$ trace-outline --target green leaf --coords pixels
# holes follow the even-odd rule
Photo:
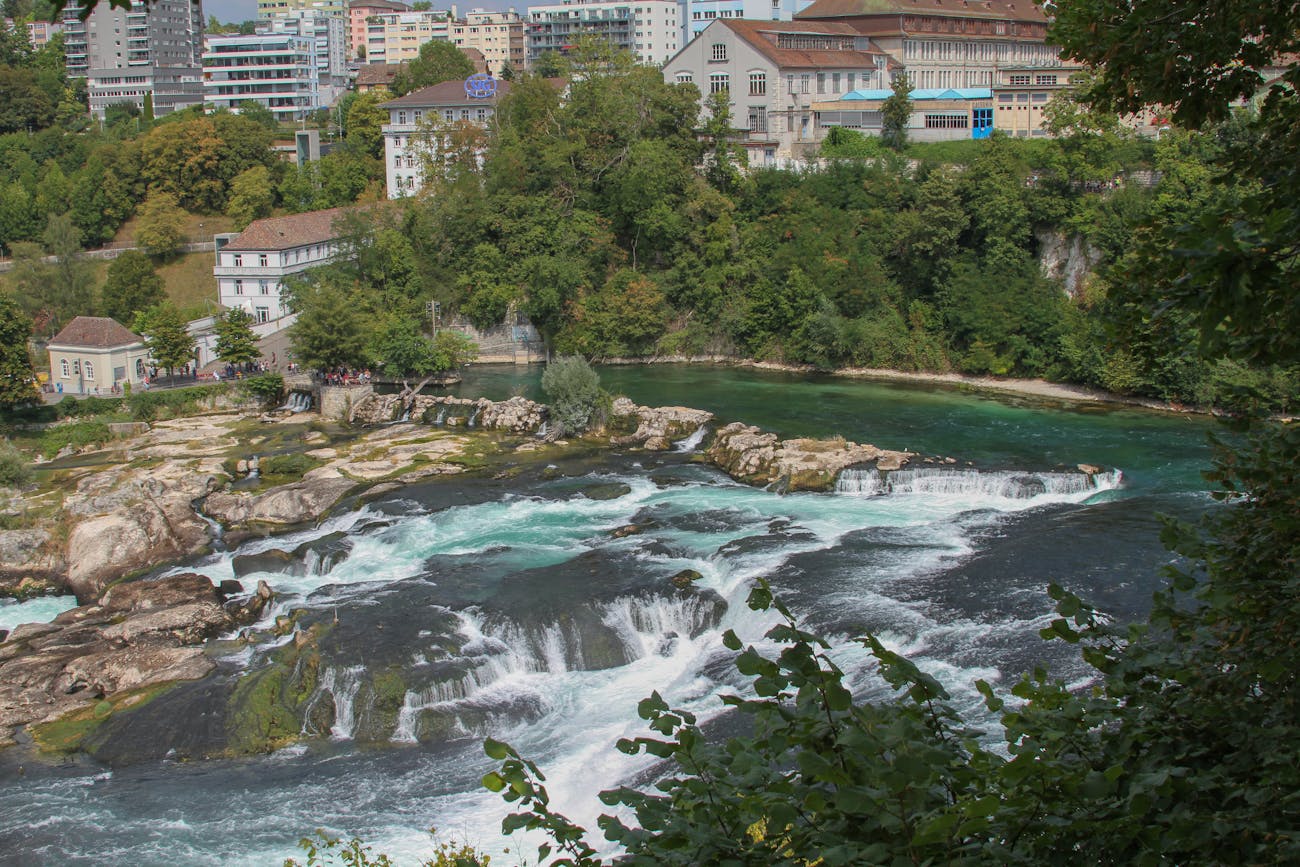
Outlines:
[[[507,744],[488,737],[485,740],[483,745],[485,754],[490,758],[499,761],[504,760],[514,752]]]
[[[496,772],[489,772],[482,777],[481,782],[483,787],[494,793],[502,791],[506,787],[506,783],[502,776]]]

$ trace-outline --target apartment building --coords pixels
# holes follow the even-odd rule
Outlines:
[[[810,6],[813,0],[683,0],[684,45],[700,33],[713,21],[719,19],[732,19],[790,21],[794,15]]]
[[[260,21],[257,26],[257,33],[274,34],[287,34],[313,39],[315,65],[318,79],[319,99],[322,105],[331,105],[346,91],[349,79],[347,66],[348,40],[347,24],[344,19],[314,11],[299,10]]]
[[[259,19],[267,19],[296,11],[311,11],[347,20],[348,16],[348,5],[347,0],[258,0],[258,10],[257,14]]]
[[[252,101],[267,107],[278,120],[291,122],[304,118],[307,113],[329,104],[322,101],[316,62],[316,42],[314,38],[284,33],[258,33],[251,35],[208,36],[203,57],[204,103],[212,108],[237,110],[241,102]]]
[[[410,12],[410,5],[392,0],[355,0],[348,5],[349,50],[349,58],[358,59],[365,59],[367,33],[367,20],[373,16],[388,13]]]
[[[90,112],[102,119],[109,104],[130,103],[142,111],[148,106],[159,116],[203,102],[200,59],[203,41],[203,22],[201,0],[155,0],[149,4],[138,0],[125,9],[100,2],[84,21],[80,18],[81,7],[73,3],[65,7],[61,22],[65,36],[65,62],[68,76],[86,78]]]
[[[367,63],[398,64],[416,59],[422,45],[433,40],[450,40],[452,23],[450,14],[442,11],[407,12],[387,12],[371,16],[367,20],[367,31],[365,47],[365,58]]]
[[[549,52],[565,54],[585,35],[602,39],[631,52],[643,63],[659,65],[677,53],[682,40],[680,8],[676,0],[633,0],[629,2],[610,2],[606,0],[569,0],[563,4],[532,6],[528,8],[528,24],[526,32],[527,61],[530,66],[542,55]]]
[[[872,44],[871,40],[847,24],[816,22],[776,22],[718,19],[664,65],[663,73],[668,83],[695,83],[703,98],[712,93],[728,94],[732,126],[740,130],[739,142],[747,149],[750,165],[777,166],[801,160],[817,149],[827,130],[818,125],[814,103],[833,100],[860,88],[887,88],[899,65]]]
[[[1028,0],[841,0],[818,0],[795,16],[796,20],[845,23],[871,38],[873,43],[905,67],[912,85],[925,89],[992,87],[1000,81],[1000,70],[1009,67],[1060,67],[1060,50],[1046,43],[1048,19],[1042,7]]]
[[[507,66],[516,71],[523,71],[527,64],[527,54],[525,40],[525,21],[514,10],[498,12],[475,9],[468,12],[463,19],[453,22],[450,39],[459,47],[476,49],[483,54],[488,72],[499,77]]]
[[[38,20],[25,23],[29,43],[35,51],[41,50],[55,34],[62,32],[62,24],[58,22],[50,22]]]

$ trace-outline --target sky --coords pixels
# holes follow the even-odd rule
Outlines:
[[[257,9],[256,0],[204,0],[204,18],[214,15],[222,22],[238,22],[255,19]],[[455,4],[459,12],[463,13],[471,9],[479,8],[497,11],[503,11],[512,7],[522,14],[528,4],[527,0],[473,0],[466,2],[459,0],[453,3],[446,0],[434,0],[433,9],[446,9]],[[402,0],[402,2],[411,2],[411,0]]]

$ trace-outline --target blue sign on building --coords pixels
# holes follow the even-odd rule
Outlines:
[[[498,83],[489,73],[477,73],[466,79],[464,85],[467,96],[473,99],[487,99],[496,96]]]

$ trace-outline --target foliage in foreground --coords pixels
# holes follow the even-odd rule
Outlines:
[[[567,356],[558,358],[548,364],[543,374],[541,384],[550,401],[550,419],[558,425],[562,434],[579,434],[591,427],[607,397],[600,388],[598,375],[581,356]]]
[[[393,867],[393,863],[387,855],[374,853],[372,848],[358,838],[347,840],[333,836],[323,830],[318,830],[315,836],[302,838],[298,844],[308,858],[304,864],[291,858],[284,861],[284,867],[331,867],[337,863],[347,867]],[[489,867],[490,860],[489,856],[478,853],[469,845],[439,840],[436,829],[430,829],[430,834],[434,839],[434,851],[432,857],[421,862],[421,867]]]

